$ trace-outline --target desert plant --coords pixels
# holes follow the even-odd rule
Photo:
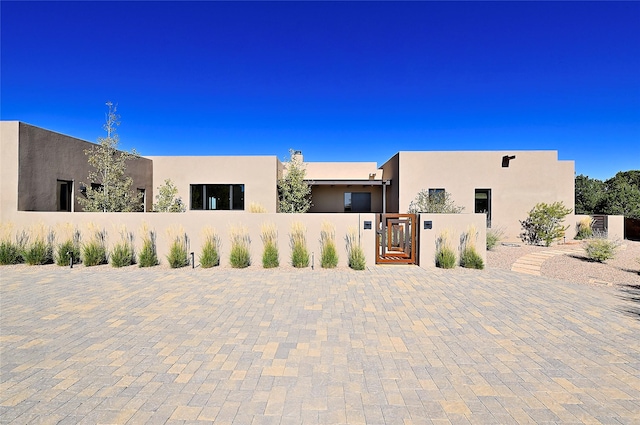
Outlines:
[[[55,235],[52,229],[47,229],[43,224],[34,227],[31,231],[31,237],[29,242],[25,244],[22,253],[25,263],[29,265],[39,265],[51,263],[53,262],[53,248],[55,240]]]
[[[248,211],[251,213],[267,213],[267,211],[265,207],[261,204],[256,202],[251,202],[249,205]]]
[[[366,258],[363,250],[359,242],[358,238],[357,229],[354,227],[350,227],[347,234],[345,238],[346,244],[346,248],[348,256],[348,263],[349,267],[355,270],[364,270],[366,266]]]
[[[293,222],[291,228],[290,238],[291,252],[291,261],[293,266],[297,268],[304,268],[309,266],[310,256],[306,244],[306,228],[301,222]]]
[[[0,243],[0,265],[6,265],[17,264],[22,261],[21,250],[17,244],[10,240],[2,240]]]
[[[57,246],[56,253],[56,264],[60,266],[64,266],[69,265],[72,258],[74,263],[79,263],[81,258],[81,250],[80,239],[81,235],[79,231],[75,229],[70,237],[69,237],[63,242]]]
[[[3,223],[0,228],[1,233],[0,236],[0,265],[8,265],[21,263],[23,260],[22,253],[27,240],[27,234],[23,230],[20,234],[16,235],[16,241],[12,242],[13,230],[13,225],[10,223]]]
[[[123,267],[135,264],[136,260],[134,244],[134,236],[132,232],[127,232],[126,229],[121,229],[121,241],[116,244],[111,251],[110,256],[110,262],[113,267]]]
[[[219,265],[220,261],[220,238],[215,229],[208,227],[204,229],[204,243],[202,248],[202,252],[199,258],[199,261],[202,268],[211,268]]]
[[[436,241],[436,253],[435,262],[437,267],[448,269],[454,268],[456,264],[456,255],[451,245],[451,237],[449,231],[445,229],[439,236]]]
[[[484,263],[482,257],[478,254],[476,246],[477,232],[475,226],[471,225],[466,233],[461,235],[460,246],[461,250],[460,255],[460,266],[465,268],[484,269]]]
[[[143,238],[143,245],[139,255],[139,267],[152,267],[158,265],[159,261],[157,256],[156,243],[156,235],[154,231],[143,228],[143,234],[145,235]]]
[[[107,263],[106,236],[106,230],[94,230],[93,236],[90,241],[83,245],[82,250],[82,262],[86,267],[99,265]]]
[[[188,252],[189,242],[188,235],[184,232],[179,235],[174,235],[173,241],[170,247],[169,253],[166,258],[167,258],[168,263],[171,268],[179,268],[187,266],[189,263]]]
[[[331,223],[323,222],[322,224],[320,241],[321,245],[321,268],[335,268],[338,263],[338,255],[335,240],[335,228]]]
[[[569,226],[564,226],[562,223],[565,217],[572,212],[572,209],[566,208],[562,202],[554,202],[553,204],[539,203],[530,211],[526,220],[520,221],[523,231],[520,235],[521,240],[526,243],[533,245],[537,245],[544,241],[545,246],[550,246],[552,242],[561,239],[564,235]]]
[[[422,189],[411,202],[408,209],[408,213],[412,214],[423,213],[461,213],[464,209],[464,207],[456,205],[449,192],[429,189],[431,190]]]
[[[251,264],[250,249],[250,238],[246,227],[242,226],[232,226],[230,230],[231,246],[230,263],[233,268],[246,268]]]
[[[605,235],[597,232],[593,232],[595,237],[586,241],[584,248],[588,258],[594,261],[601,262],[605,262],[606,260],[614,258],[616,254],[616,250],[621,243],[617,240],[608,240]]]
[[[589,217],[583,217],[577,224],[577,233],[575,239],[579,240],[592,238],[593,234],[593,229],[592,227],[594,222],[593,218]]]
[[[486,250],[490,250],[496,247],[500,241],[504,236],[504,230],[501,228],[487,228],[486,235]]]
[[[271,223],[266,223],[262,225],[261,232],[261,238],[263,242],[263,250],[262,263],[264,268],[273,268],[279,266],[279,254],[277,246],[277,231],[275,225]]]

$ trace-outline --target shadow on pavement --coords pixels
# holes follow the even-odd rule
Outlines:
[[[640,320],[640,284],[627,284],[621,286],[620,289],[621,293],[620,298],[627,301],[627,305],[621,308],[620,311],[637,319]]]

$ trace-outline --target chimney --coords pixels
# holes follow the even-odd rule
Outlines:
[[[302,151],[298,150],[294,150],[292,156],[291,160],[296,160],[300,162],[301,164],[303,161],[303,156]]]

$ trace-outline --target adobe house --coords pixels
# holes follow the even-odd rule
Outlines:
[[[303,162],[306,169],[306,178],[312,189],[312,213],[406,213],[410,203],[422,188],[432,193],[447,191],[458,206],[464,207],[464,213],[486,213],[488,226],[503,228],[508,239],[516,239],[520,231],[519,222],[536,203],[562,201],[568,208],[574,208],[574,161],[558,161],[557,151],[422,151],[418,152],[399,152],[380,166],[373,162]],[[269,213],[276,213],[278,199],[277,182],[286,172],[287,163],[283,163],[275,156],[152,156],[139,158],[128,163],[127,170],[133,179],[135,188],[145,194],[143,211],[151,211],[155,189],[170,178],[176,185],[189,214],[201,211],[247,211],[251,203],[261,204]],[[76,199],[84,193],[80,182],[86,182],[89,170],[85,150],[91,147],[92,143],[16,121],[2,121],[0,125],[0,169],[2,177],[0,219],[4,220],[17,211],[82,211]]]

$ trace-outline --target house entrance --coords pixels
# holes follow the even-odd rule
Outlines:
[[[377,218],[376,257],[376,264],[416,264],[416,230],[417,216],[414,214],[380,214]]]

